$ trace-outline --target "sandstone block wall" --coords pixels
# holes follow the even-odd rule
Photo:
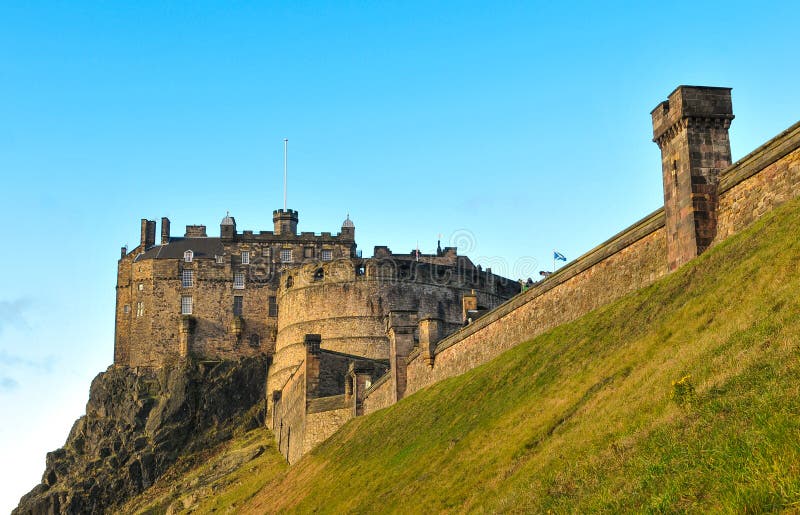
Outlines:
[[[800,135],[800,123],[797,123],[723,172],[719,186],[719,210],[716,242],[720,241],[738,232],[765,213],[785,202],[797,197],[800,190]]]
[[[306,421],[306,379],[305,362],[302,363],[290,377],[282,393],[281,399],[273,405],[272,421],[279,452],[291,463],[300,458],[304,452],[304,440]]]
[[[304,445],[304,453],[309,452],[332,435],[343,425],[354,416],[352,407],[339,407],[341,408],[311,413],[307,415]]]
[[[276,307],[279,279],[283,271],[323,259],[349,259],[355,252],[354,227],[343,227],[340,234],[304,232],[296,235],[296,227],[288,232],[262,231],[256,234],[251,231],[236,232],[234,219],[227,217],[220,226],[221,237],[207,238],[205,225],[187,225],[185,237],[170,237],[170,220],[162,218],[161,245],[155,245],[156,221],[142,220],[141,244],[131,251],[123,250],[118,265],[115,341],[115,364],[134,366],[157,367],[177,361],[191,354],[202,359],[236,359],[260,354],[273,355],[277,336],[277,313],[270,309],[270,298],[276,299],[272,307]],[[181,300],[184,296],[192,298],[192,314],[185,316],[181,312]],[[192,285],[184,288],[182,280],[184,270],[194,273]],[[239,288],[234,283],[235,274],[243,274],[245,287]],[[234,313],[235,298],[241,298],[241,314]],[[184,260],[184,250],[195,253],[191,261]],[[291,261],[283,262],[283,252],[290,252]],[[297,212],[292,211],[296,226]]]
[[[667,273],[666,244],[663,211],[658,211],[580,258],[530,290],[516,297],[471,325],[444,339],[436,346],[434,365],[430,368],[417,352],[408,358],[407,394],[446,378],[463,373],[528,339],[549,329],[574,319],[625,294],[647,285]]]
[[[363,405],[365,415],[391,405],[395,402],[395,396],[393,390],[394,385],[390,379],[390,375],[386,374],[376,382],[367,390]]]

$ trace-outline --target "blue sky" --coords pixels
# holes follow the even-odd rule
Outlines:
[[[282,139],[289,138],[289,207],[300,211],[300,231],[337,231],[348,211],[355,222],[358,245],[369,256],[374,245],[387,244],[396,252],[434,250],[438,233],[446,244],[457,242],[475,260],[517,279],[551,266],[553,248],[573,259],[662,204],[658,148],[651,141],[650,110],[679,84],[732,86],[735,118],[730,134],[735,160],[800,119],[796,57],[798,8],[795,3],[681,2],[659,3],[507,2],[12,2],[0,3],[0,213],[4,226],[0,264],[0,449],[0,510],[9,509],[41,478],[45,453],[62,445],[73,420],[83,413],[91,379],[112,361],[115,266],[121,244],[137,245],[139,218],[171,217],[175,235],[187,224],[206,224],[214,236],[227,209],[236,217],[239,229],[270,230],[272,210],[282,205]]]

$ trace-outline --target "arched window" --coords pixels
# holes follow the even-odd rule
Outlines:
[[[324,271],[321,267],[315,271],[315,272],[313,277],[315,281],[318,281],[324,279]]]
[[[293,278],[292,276],[288,276],[286,280],[286,288],[289,288],[293,286]]]
[[[184,261],[188,263],[192,262],[193,260],[193,252],[192,250],[188,250],[184,252]]]

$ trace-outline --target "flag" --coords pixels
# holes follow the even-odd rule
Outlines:
[[[562,254],[556,251],[554,251],[554,255],[553,258],[554,260],[567,261],[566,257]]]

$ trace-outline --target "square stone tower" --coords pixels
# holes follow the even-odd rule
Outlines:
[[[679,86],[661,103],[651,112],[654,140],[661,150],[669,269],[673,270],[706,250],[716,235],[717,186],[719,172],[731,165],[731,155],[728,131],[733,115],[730,88],[687,86]]]

